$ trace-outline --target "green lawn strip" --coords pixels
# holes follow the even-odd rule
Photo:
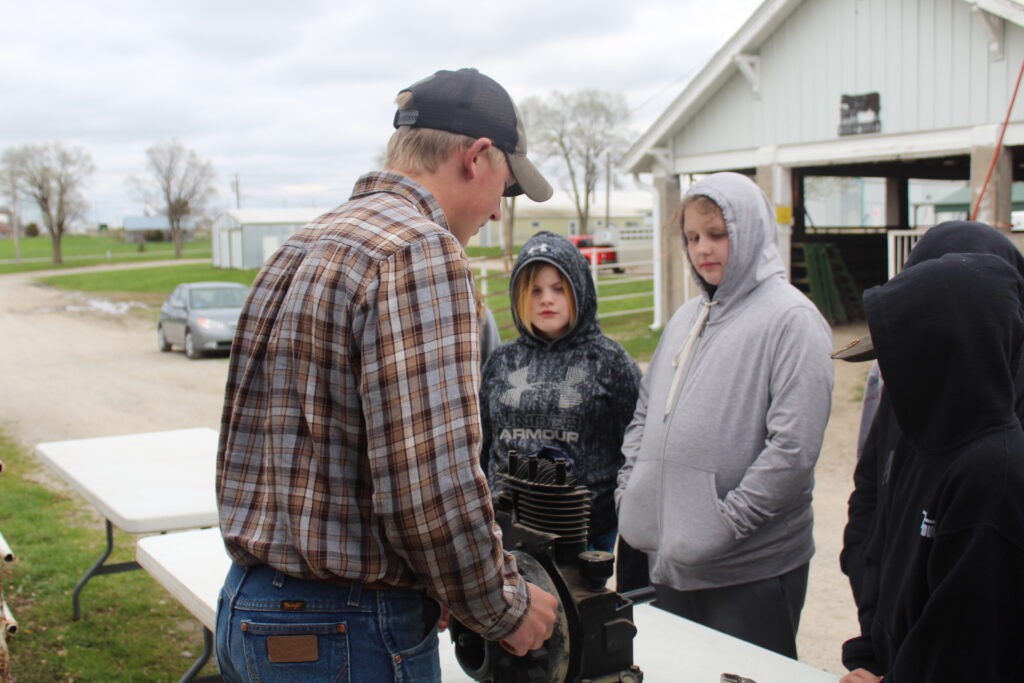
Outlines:
[[[37,482],[46,469],[7,437],[0,435],[0,455],[6,470],[0,477],[0,529],[16,554],[16,562],[0,567],[5,597],[19,622],[20,632],[8,640],[12,661],[12,674],[19,683],[50,683],[54,681],[177,681],[202,650],[201,626],[143,570],[95,577],[85,587],[82,594],[83,619],[71,622],[71,592],[76,582],[101,553],[105,543],[102,524],[79,498],[57,493]],[[117,532],[115,536],[115,551],[107,563],[134,560],[135,537]],[[216,670],[212,663],[203,669],[209,674]]]
[[[602,332],[622,344],[631,355],[639,361],[648,361],[656,348],[660,333],[651,331],[649,327],[653,319],[653,312],[608,316],[601,319]],[[602,276],[598,289],[599,296],[636,295],[626,298],[600,302],[600,310],[602,314],[653,307],[653,281],[629,282],[619,282],[624,276]],[[487,304],[494,314],[502,341],[506,342],[514,339],[518,336],[509,307],[508,286],[508,276],[491,274],[487,279]],[[478,278],[478,286],[482,286]]]
[[[0,239],[0,273],[29,272],[41,270],[74,268],[102,264],[174,259],[173,243],[165,242],[151,242],[140,244],[126,244],[117,237],[103,236],[67,235],[62,240],[63,265],[52,264],[52,240],[47,236],[19,239],[20,263],[13,262],[16,257],[13,239]],[[210,258],[212,254],[210,239],[206,238],[184,243],[182,258]]]
[[[39,278],[42,283],[68,290],[96,292],[114,292],[167,294],[179,284],[186,282],[211,281],[227,281],[250,285],[255,277],[257,270],[220,269],[205,263],[187,263],[189,264],[159,266],[148,268],[128,269],[56,275]]]
[[[218,269],[207,263],[185,263],[177,265],[66,274],[39,278],[39,282],[71,291],[86,292],[96,297],[113,301],[137,301],[147,305],[150,309],[132,309],[133,314],[155,320],[160,306],[174,287],[183,282],[214,281],[237,282],[250,285],[258,270]]]
[[[66,235],[61,240],[62,257],[73,259],[82,256],[94,256],[106,259],[108,251],[112,257],[152,252],[174,253],[173,242],[163,242],[126,243],[120,237],[110,236]],[[19,239],[18,248],[21,258],[50,258],[52,254],[52,241],[49,235],[42,235],[37,237],[23,237]],[[0,239],[0,261],[16,258],[14,239]],[[184,250],[209,252],[211,248],[211,240],[206,237],[183,243]]]
[[[115,256],[109,259],[99,256],[75,260],[66,260],[62,265],[55,265],[49,260],[16,264],[12,263],[0,263],[0,274],[31,272],[46,270],[78,268],[90,266],[106,265],[114,263],[136,263],[140,262],[170,260],[174,258],[173,251],[156,253],[150,252],[133,256]],[[211,256],[210,249],[191,250],[185,249],[181,258],[188,259],[203,258],[208,260]]]
[[[497,258],[502,256],[503,252],[501,247],[466,246],[465,249],[466,255],[470,258],[477,258],[481,257],[492,258]]]
[[[221,280],[251,284],[258,270],[218,269],[209,264],[183,264],[148,268],[55,275],[41,278],[42,283],[75,291],[89,292],[113,300],[138,300],[156,308],[176,285],[185,282]],[[657,343],[658,335],[649,329],[654,313],[643,313],[606,317],[601,320],[602,330],[609,336],[618,341],[639,361],[648,361]],[[653,282],[649,280],[638,282],[620,282],[622,277],[608,275],[602,276],[598,291],[601,296],[634,295],[628,298],[605,301],[599,305],[602,314],[652,307],[653,303]],[[517,336],[509,308],[507,275],[492,275],[486,279],[486,302],[493,312],[503,341],[510,341]],[[477,286],[483,288],[483,279],[478,277]]]

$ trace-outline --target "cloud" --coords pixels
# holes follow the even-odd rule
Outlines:
[[[759,0],[635,0],[629,3],[607,0],[524,0],[515,4],[449,0],[445,3],[307,0],[277,3],[236,0],[160,2],[153,0],[37,0],[5,7],[5,38],[0,44],[0,78],[7,96],[0,112],[0,147],[57,140],[87,148],[99,168],[87,193],[93,219],[116,224],[124,213],[141,211],[141,201],[126,189],[125,179],[144,172],[145,149],[175,138],[215,165],[221,202],[234,205],[230,182],[238,173],[247,206],[334,205],[346,197],[358,175],[371,168],[392,130],[393,100],[398,90],[440,68],[474,66],[502,83],[517,100],[559,89],[594,87],[622,92],[635,110],[633,127],[638,133],[662,111],[684,84],[758,5]]]

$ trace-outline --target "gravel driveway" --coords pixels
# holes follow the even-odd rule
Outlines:
[[[156,350],[155,324],[139,315],[67,310],[76,300],[62,291],[33,284],[40,273],[0,276],[0,419],[8,433],[28,448],[39,442],[204,426],[217,429],[227,366],[226,358],[188,361],[181,352],[161,353]],[[798,640],[801,661],[838,674],[844,672],[838,656],[841,643],[856,632],[856,616],[845,577],[839,572],[837,559],[851,484],[860,396],[867,366],[837,362],[832,415],[818,467],[815,500],[817,554],[812,562],[809,591]],[[837,344],[864,333],[864,324],[835,329]],[[123,267],[150,267],[153,262]]]

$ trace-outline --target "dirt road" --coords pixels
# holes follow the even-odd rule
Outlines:
[[[217,429],[227,365],[223,358],[188,361],[180,351],[167,354],[157,351],[154,322],[144,316],[67,310],[82,304],[81,298],[34,284],[35,275],[0,275],[0,421],[8,432],[27,448],[38,442],[203,426]],[[838,653],[841,642],[855,633],[856,617],[846,581],[839,571],[837,560],[851,482],[860,395],[867,367],[838,363],[832,415],[817,472],[815,502],[817,554],[812,562],[809,592],[799,635],[800,660],[835,673],[843,673]],[[844,342],[864,332],[863,325],[836,329],[836,341]]]

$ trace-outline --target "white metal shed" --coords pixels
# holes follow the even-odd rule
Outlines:
[[[275,250],[289,237],[314,219],[331,209],[311,207],[305,208],[233,209],[220,215],[213,223],[212,236],[213,266],[223,268],[258,269]]]

